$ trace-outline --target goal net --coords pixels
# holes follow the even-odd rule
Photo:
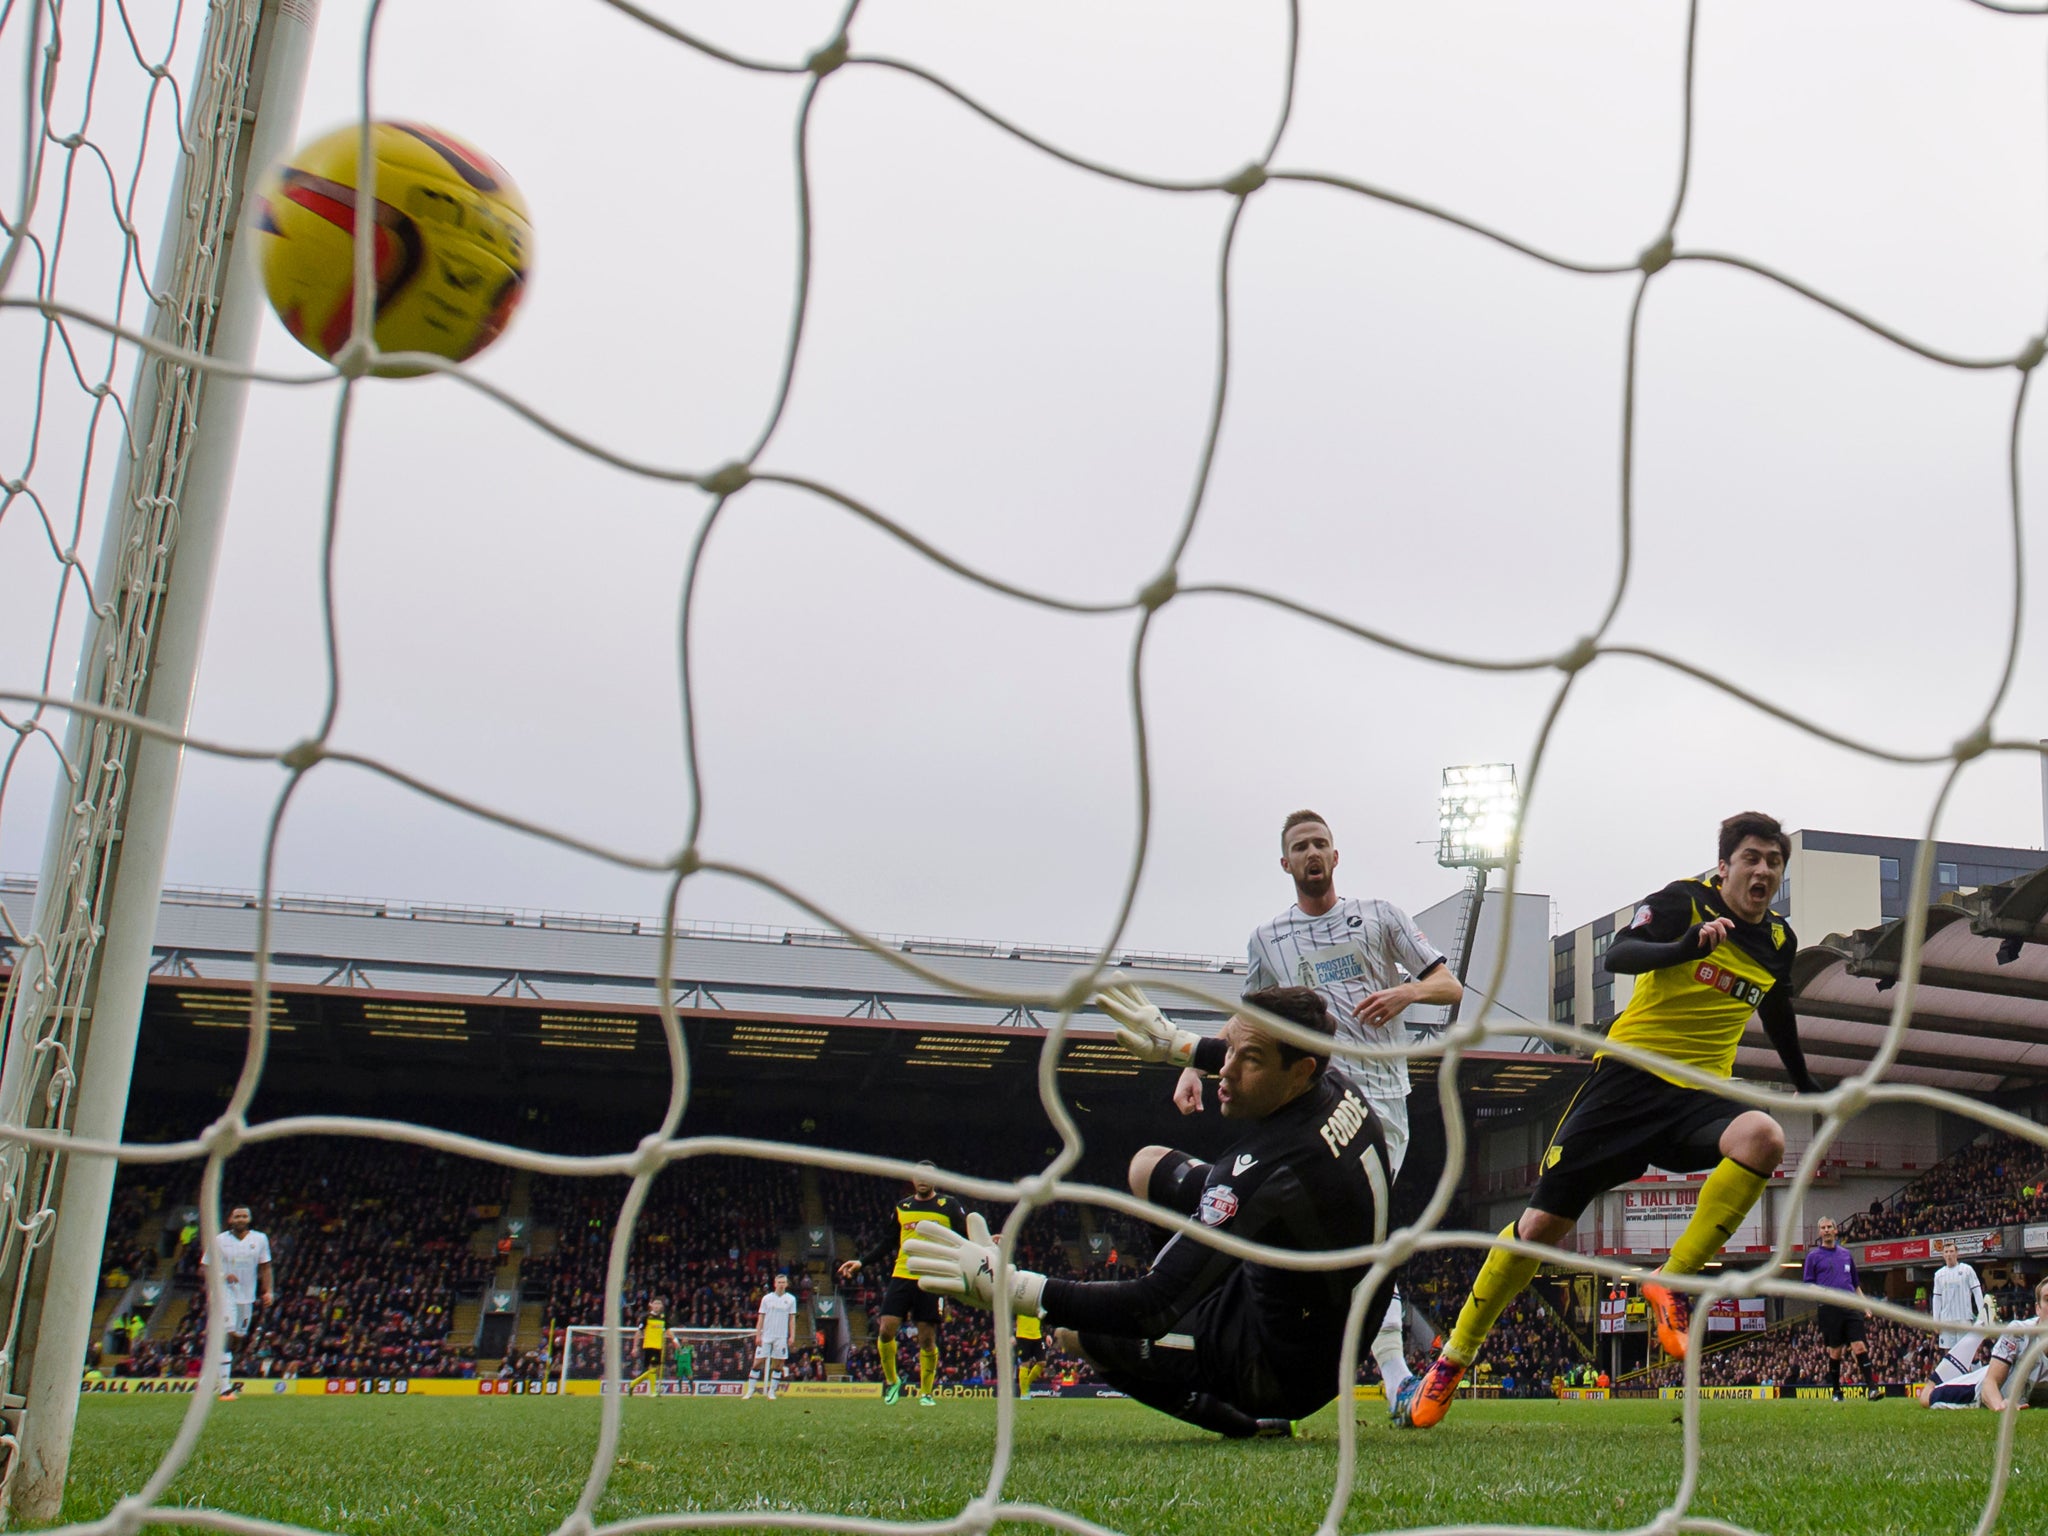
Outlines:
[[[541,99],[593,38],[604,106],[694,101],[690,87],[742,77],[761,91],[730,122],[636,120],[616,139],[583,141],[552,187],[528,179],[539,252],[536,295],[552,284],[619,356],[591,366],[498,362],[397,382],[227,355],[213,330],[261,119],[254,104],[289,65],[261,51],[265,27],[308,33],[311,0],[0,5],[0,54],[25,86],[0,127],[0,863],[42,862],[27,911],[22,886],[0,895],[7,963],[1,1357],[17,1390],[31,1354],[88,1322],[99,1238],[65,1246],[66,1208],[104,1210],[113,1165],[201,1159],[199,1242],[224,1226],[223,1170],[238,1150],[315,1135],[376,1138],[541,1175],[630,1180],[610,1229],[601,1328],[574,1328],[556,1382],[606,1378],[615,1388],[637,1365],[637,1334],[623,1322],[628,1258],[650,1189],[665,1167],[711,1154],[909,1180],[909,1158],[690,1131],[691,1067],[667,948],[684,906],[707,884],[843,933],[849,947],[960,994],[1052,1019],[1038,1083],[1057,1150],[1018,1180],[942,1166],[930,1175],[980,1208],[1005,1206],[1005,1261],[1038,1211],[1075,1201],[1272,1263],[1329,1269],[1369,1262],[1346,1333],[1344,1387],[1357,1378],[1367,1295],[1392,1269],[1437,1251],[1478,1254],[1495,1235],[1446,1223],[1470,1167],[1463,1065],[1505,1036],[1584,1055],[1585,1031],[1495,1011],[1462,1016],[1438,1037],[1373,1053],[1435,1064],[1448,1156],[1412,1219],[1368,1249],[1284,1253],[1233,1240],[1075,1174],[1090,1139],[1057,1071],[1073,1029],[1162,868],[1208,857],[1207,818],[1163,819],[1165,787],[1286,710],[1298,671],[1276,682],[1274,630],[1327,651],[1336,681],[1325,715],[1362,715],[1384,736],[1429,735],[1444,677],[1539,690],[1519,837],[1631,835],[1555,812],[1574,733],[1638,754],[1635,809],[1710,824],[1731,792],[1695,774],[1685,708],[1713,711],[1713,758],[1747,788],[1757,758],[1810,745],[1839,771],[1892,770],[1926,796],[1923,839],[1883,1045],[1800,1109],[1822,1117],[1772,1232],[1772,1263],[1681,1278],[1696,1301],[1674,1490],[1657,1528],[1727,1529],[1697,1512],[1703,1445],[1700,1348],[1718,1305],[1823,1294],[1780,1276],[1824,1151],[1860,1112],[1911,1104],[2048,1146],[2048,1129],[1980,1100],[1896,1079],[1918,993],[1933,845],[1970,774],[2039,751],[2011,722],[2029,677],[2021,473],[2039,322],[1976,314],[1959,342],[1928,339],[1928,311],[1882,282],[1846,295],[1802,276],[1798,245],[1746,255],[1690,243],[1702,142],[1735,131],[1696,87],[1719,7],[1662,8],[1644,56],[1614,69],[1642,94],[1581,146],[1669,144],[1595,242],[1564,217],[1577,205],[1556,164],[1530,168],[1503,211],[1297,150],[1313,92],[1326,104],[1383,63],[1388,90],[1414,37],[1319,47],[1333,16],[1275,2],[1255,44],[1179,52],[1195,21],[1153,6],[1102,76],[1045,89],[983,67],[1012,46],[1049,68],[1107,21],[1085,7],[1046,34],[1017,7],[1002,48],[934,8],[805,11],[800,42],[756,13],[681,24],[649,7],[532,8],[533,30],[425,50],[429,60],[516,59]],[[339,1114],[251,1119],[271,1046],[269,927],[297,816],[358,785],[350,813],[401,838],[443,819],[658,892],[665,951],[655,985],[674,1078],[661,1125],[634,1152],[543,1154],[487,1137]],[[1788,616],[1772,554],[1754,572],[1741,539],[1768,539],[1728,480],[1737,442],[1687,439],[1693,401],[1642,395],[1682,275],[1753,283],[1770,298],[1773,331],[1712,341],[1781,365],[1820,324],[1856,334],[1867,370],[1905,368],[1995,394],[1998,426],[1973,438],[1971,558],[1997,573],[1987,614],[1952,616],[1984,644],[1967,674],[1885,680],[1861,713],[1832,685],[1788,701],[1771,685]],[[964,823],[1028,822],[1030,772],[1124,776],[1138,791],[1129,859],[1074,884],[1101,944],[1064,985],[1034,993],[878,941],[858,903],[875,880],[924,879],[911,831],[848,849],[873,855],[861,882],[781,875],[763,814],[719,820],[747,771],[723,745],[749,732],[816,746],[790,719],[890,674],[1000,697],[1000,709],[924,699],[907,730],[987,737],[979,772],[1017,792],[1002,814],[948,802]],[[263,809],[244,867],[261,889],[247,1053],[231,1097],[199,1137],[120,1142],[127,1060],[103,972],[118,940],[145,966],[179,749]],[[282,632],[303,621],[308,670],[249,706],[193,723],[187,696],[206,608],[175,611],[227,474],[192,421],[247,385],[258,410],[317,396],[321,427],[244,447],[244,478],[318,507],[316,538],[248,561],[233,604]],[[976,257],[884,305],[856,295],[933,236],[891,195],[914,183],[944,204],[1043,169],[1086,204],[1000,348],[983,333],[1018,274],[978,266],[1045,213],[993,199]],[[1295,402],[1255,453],[1227,454],[1233,401],[1273,329],[1341,329],[1347,359],[1372,352],[1396,310],[1422,311],[1451,333],[1414,355],[1460,360],[1414,385]],[[715,671],[751,646],[773,649],[789,610],[822,600],[787,570],[801,551],[893,601],[863,601],[784,659],[816,686],[771,710]],[[353,64],[312,83],[320,112],[380,115],[385,94],[432,106],[418,59],[379,51],[415,8],[334,6]],[[1017,1500],[1008,1487],[1018,1423],[1009,1317],[993,1318],[999,1387],[988,1485],[947,1527],[1102,1527],[1069,1510]],[[193,1465],[225,1339],[224,1282],[212,1273],[203,1359],[178,1437],[116,1523],[193,1522],[173,1482]],[[894,370],[947,378],[971,361],[1025,374],[1002,431],[955,458],[978,391],[950,386],[915,432],[886,404]],[[77,1380],[10,1395],[0,1449],[15,1510],[55,1519],[64,1446],[25,1450]],[[1701,595],[1672,574],[1726,559],[1763,589],[1707,589],[1740,620],[1709,644],[1649,643],[1620,622],[1632,602],[1681,609]],[[1505,348],[1494,300],[1596,336],[1584,374],[1470,401],[1530,361]],[[944,142],[985,158],[951,177],[880,177],[866,212],[820,218],[819,176]],[[1557,399],[1596,400],[1584,481],[1556,501],[1518,470]],[[1298,282],[1306,292],[1372,295],[1379,261],[1420,232],[1446,242],[1435,278],[1362,317],[1334,302],[1307,313],[1276,304]],[[786,225],[746,208],[690,202],[677,161],[715,143],[745,146],[720,175],[780,179]],[[1162,363],[1154,376],[1055,355],[1070,335],[1171,306],[1180,320],[1127,353]],[[1386,1524],[1359,1478],[1359,1424],[1340,1407],[1322,1530]],[[562,521],[503,539],[494,457],[515,441]],[[588,1475],[564,1530],[600,1530],[622,1434],[620,1390],[606,1393]],[[1508,466],[1499,480],[1401,494],[1379,479],[1374,453]],[[2044,24],[2016,6],[1927,7],[1969,13],[1960,48],[2041,52]],[[562,796],[492,778],[503,760],[559,751],[577,762]],[[372,700],[433,694],[420,745],[377,737]],[[833,1509],[723,1512],[736,1524],[903,1530]],[[914,91],[917,111],[886,132],[836,115],[867,91]],[[1293,223],[1308,198],[1391,221],[1327,241]],[[504,602],[495,632],[429,623],[457,586]],[[1145,92],[1185,75],[1213,86],[1182,101],[1172,133],[1144,132]],[[679,412],[666,390],[678,351],[716,356],[716,384]],[[655,716],[681,765],[656,783],[621,720]],[[714,288],[687,339],[649,342],[678,286]],[[666,659],[657,699],[613,691],[609,657]],[[613,280],[612,240],[655,246],[658,292]],[[1556,54],[1530,73],[1532,113],[1579,107]],[[1374,701],[1351,658],[1411,666],[1431,681]],[[719,329],[771,289],[781,346]],[[1301,500],[1342,502],[1342,518],[1285,538],[1268,533]],[[1617,1258],[1522,1246],[1613,1283],[1642,1279]],[[938,534],[900,505],[971,503],[986,519]],[[549,216],[551,192],[616,185],[587,222]],[[1998,1430],[1982,1528],[2005,1497],[2016,1414]],[[1932,560],[1952,520],[1945,489],[1909,532]],[[1361,543],[1380,550],[1366,596],[1332,587]],[[987,657],[973,649],[986,609],[1029,613]],[[1544,510],[1458,543],[1482,503]],[[1503,937],[1472,967],[1475,990],[1497,995],[1510,957]],[[1053,635],[1116,630],[1030,678]],[[1855,1304],[1897,1327],[1933,1331],[1926,1313],[1878,1297]],[[587,627],[600,655],[553,670],[550,644]],[[1066,848],[1058,808],[1011,846]],[[1342,131],[1397,143],[1430,136],[1371,117]],[[813,335],[822,308],[858,315],[830,351]],[[413,555],[441,541],[462,547],[423,581]],[[1698,1084],[1711,1080],[1640,1050],[1616,1054]],[[202,1517],[247,1536],[275,1527],[222,1509]],[[1891,711],[1938,693],[1942,707],[1895,728]],[[1621,679],[1687,691],[1646,707]],[[644,515],[668,542],[635,545],[624,519]],[[702,222],[680,232],[648,211],[684,205]],[[1213,987],[1157,999],[1230,1010]],[[383,554],[351,566],[349,540],[383,536]],[[1735,1082],[1742,1102],[1782,1108],[1775,1090]],[[1142,230],[1115,222],[1134,207],[1172,210]],[[1176,718],[1150,690],[1178,667]],[[1701,475],[1718,489],[1703,506],[1673,481]],[[147,837],[127,820],[153,799],[163,818]],[[866,808],[836,801],[838,820],[872,831]],[[1322,721],[1283,724],[1315,753]],[[1437,620],[1485,607],[1485,630]]]
[[[754,1363],[754,1329],[683,1327],[666,1329],[658,1363],[650,1368],[644,1357],[641,1328],[574,1325],[561,1330],[561,1352],[555,1363],[555,1378],[561,1392],[568,1393],[571,1382],[603,1383],[613,1378],[607,1356],[606,1340],[617,1339],[619,1366],[630,1390],[661,1394],[689,1394],[701,1387],[740,1386]]]

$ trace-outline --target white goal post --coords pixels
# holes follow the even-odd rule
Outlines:
[[[246,398],[264,302],[257,274],[236,239],[246,183],[292,145],[311,51],[317,0],[213,0],[199,45],[170,200],[144,329],[156,344],[227,365],[225,372],[142,353],[121,419],[127,431],[113,485],[74,694],[81,707],[60,723],[64,743],[33,916],[25,934],[9,919],[19,956],[0,1003],[6,1027],[0,1125],[109,1143],[122,1136],[174,801]],[[0,1242],[0,1376],[7,1430],[0,1438],[0,1515],[54,1521],[61,1507],[116,1165],[111,1157],[67,1155],[17,1138],[0,1149],[0,1193],[13,1215]],[[65,210],[63,166],[82,148],[30,112],[21,203],[5,208],[0,295],[44,305],[43,324],[60,327],[59,294],[44,285],[30,237],[40,189]],[[47,49],[27,48],[36,75],[24,96],[50,108],[65,50],[53,36]],[[204,1353],[210,1387],[222,1343],[217,1324]],[[106,716],[142,716],[160,736]],[[41,237],[61,249],[62,215]],[[156,81],[168,74],[168,56],[145,71]],[[122,398],[110,378],[88,392]],[[218,1229],[209,1201],[204,1240]],[[10,500],[26,479],[6,483]]]
[[[619,1339],[622,1382],[632,1381],[639,1373],[641,1327],[629,1325],[613,1328],[597,1325],[575,1325],[564,1328],[561,1355],[554,1363],[556,1379],[564,1393],[570,1380],[601,1380],[605,1374],[603,1343],[609,1334]],[[751,1327],[667,1327],[664,1336],[664,1365],[656,1380],[667,1379],[667,1364],[676,1342],[707,1343],[723,1341],[751,1341],[758,1331]]]

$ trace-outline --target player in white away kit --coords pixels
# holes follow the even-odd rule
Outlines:
[[[235,1207],[229,1214],[227,1229],[218,1234],[213,1250],[202,1250],[201,1266],[209,1266],[217,1253],[221,1263],[222,1284],[227,1297],[226,1346],[220,1362],[219,1397],[226,1399],[240,1395],[233,1382],[233,1359],[250,1332],[255,1302],[259,1294],[265,1307],[274,1304],[272,1255],[266,1234],[251,1229],[252,1214],[248,1207]]]
[[[2018,1331],[2003,1335],[1995,1342],[1989,1363],[1950,1380],[1923,1384],[1916,1395],[1923,1406],[1939,1408],[1963,1408],[1978,1406],[2002,1412],[2009,1397],[2018,1396],[2023,1406],[2048,1406],[2048,1348],[2044,1348],[2023,1379],[2013,1375],[2021,1358],[2038,1339],[2038,1330],[2048,1323],[2048,1278],[2035,1285],[2035,1315]]]
[[[1245,993],[1273,986],[1309,986],[1323,997],[1336,1021],[1340,1039],[1371,1045],[1406,1044],[1401,1016],[1411,1004],[1454,1004],[1463,992],[1442,955],[1400,908],[1382,900],[1337,897],[1333,883],[1339,855],[1326,822],[1314,811],[1289,814],[1283,826],[1281,863],[1295,884],[1295,905],[1251,933]],[[1330,1063],[1372,1107],[1383,1128],[1391,1172],[1399,1175],[1410,1137],[1407,1104],[1410,1084],[1407,1060],[1356,1060],[1333,1055]],[[1405,1304],[1396,1290],[1371,1346],[1390,1408],[1411,1374],[1403,1345]],[[1203,1076],[1191,1068],[1183,1072],[1173,1098],[1184,1114],[1201,1111]]]
[[[763,1295],[759,1308],[757,1330],[756,1361],[760,1366],[766,1396],[772,1401],[775,1396],[774,1366],[777,1361],[783,1362],[786,1375],[790,1350],[793,1343],[797,1298],[789,1290],[787,1273],[778,1272],[773,1278],[772,1289]],[[755,1388],[751,1370],[743,1396],[751,1397]]]
[[[1939,1247],[1943,1263],[1934,1276],[1931,1299],[1931,1316],[1947,1325],[1937,1336],[1945,1356],[1935,1369],[1936,1382],[1954,1381],[1972,1370],[1986,1331],[1995,1319],[1974,1268],[1960,1261],[1958,1248],[1954,1240],[1944,1240]]]

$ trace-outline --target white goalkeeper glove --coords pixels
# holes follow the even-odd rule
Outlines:
[[[1175,1029],[1137,986],[1123,985],[1103,989],[1092,1001],[1117,1023],[1116,1038],[1128,1052],[1142,1061],[1163,1062],[1185,1068],[1192,1066],[1194,1052],[1202,1037],[1188,1031]]]
[[[997,1246],[986,1220],[978,1213],[968,1215],[965,1236],[936,1221],[919,1222],[915,1236],[905,1240],[901,1251],[907,1267],[925,1292],[955,1297],[982,1309],[993,1309],[1000,1261]],[[1039,1316],[1046,1277],[1035,1272],[1013,1268],[1008,1277],[1010,1304],[1017,1315]]]
[[[1976,1322],[1977,1327],[1988,1330],[1997,1326],[1999,1321],[1997,1305],[1990,1295],[1980,1293],[1980,1300]]]

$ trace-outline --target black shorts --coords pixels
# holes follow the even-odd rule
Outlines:
[[[1539,1180],[1528,1204],[1540,1212],[1575,1221],[1598,1195],[1637,1179],[1652,1165],[1671,1172],[1689,1172],[1714,1168],[1722,1158],[1718,1142],[1728,1126],[1748,1107],[1708,1091],[1680,1086],[1613,1058],[1601,1058],[1573,1099],[1544,1156]]]
[[[1106,1384],[1139,1402],[1176,1416],[1190,1393],[1209,1393],[1253,1417],[1304,1418],[1328,1404],[1337,1393],[1336,1364],[1294,1358],[1273,1346],[1260,1327],[1256,1312],[1241,1287],[1226,1283],[1197,1302],[1162,1339],[1144,1339],[1094,1333],[1079,1334],[1081,1351],[1101,1372]]]
[[[658,1348],[651,1348],[643,1347],[640,1353],[641,1371],[657,1371],[661,1365],[662,1351]]]
[[[1856,1309],[1823,1304],[1818,1308],[1817,1319],[1824,1345],[1831,1349],[1865,1341],[1865,1315]]]
[[[1015,1342],[1015,1350],[1016,1358],[1022,1361],[1037,1360],[1045,1357],[1045,1346],[1043,1338],[1038,1338],[1018,1338]]]
[[[916,1278],[892,1276],[884,1292],[879,1313],[884,1317],[895,1317],[923,1324],[937,1325],[941,1319],[940,1298],[919,1288]]]

